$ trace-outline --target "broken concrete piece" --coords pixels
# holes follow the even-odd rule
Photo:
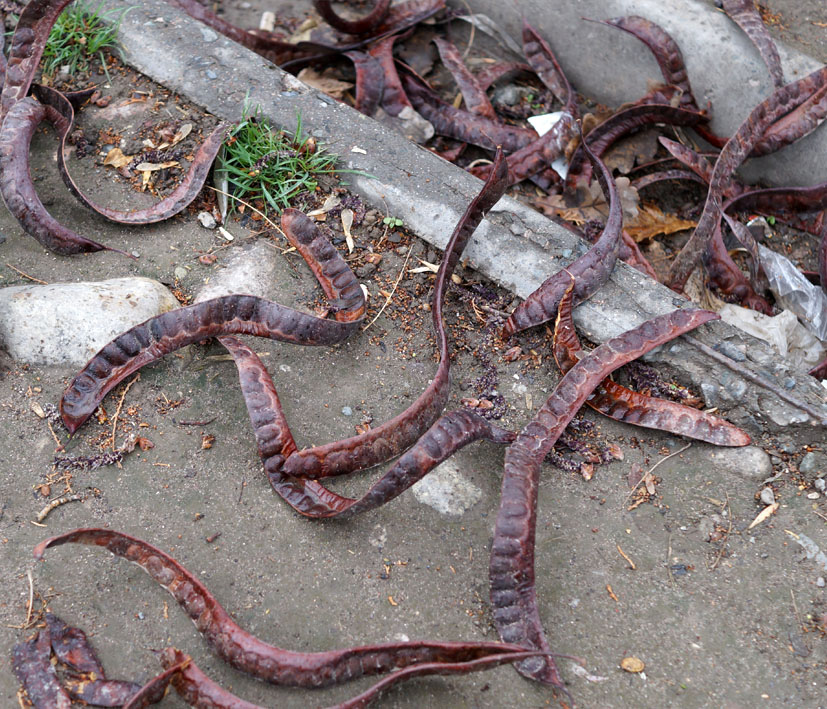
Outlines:
[[[427,476],[415,484],[411,489],[418,502],[428,505],[442,514],[451,515],[461,515],[473,507],[482,497],[482,491],[463,476],[456,462],[449,459],[437,467]]]
[[[278,295],[275,288],[276,284],[273,274],[279,251],[261,239],[250,246],[232,249],[230,256],[224,262],[225,267],[210,274],[209,281],[200,289],[195,298],[195,303],[214,298],[237,293],[252,295],[278,301]]]
[[[179,303],[168,289],[159,282],[148,278],[131,277],[104,281],[8,287],[0,290],[0,344],[16,361],[34,364],[81,366],[117,335],[150,318],[178,307]]]

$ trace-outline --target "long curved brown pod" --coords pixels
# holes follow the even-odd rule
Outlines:
[[[425,390],[409,408],[392,419],[361,435],[295,452],[285,463],[284,472],[295,477],[318,478],[347,473],[353,470],[367,468],[385,461],[410,447],[440,415],[448,399],[450,384],[448,343],[442,316],[442,310],[445,288],[469,239],[484,216],[499,200],[507,188],[505,161],[499,149],[494,160],[495,169],[480,192],[472,201],[459,221],[447,244],[444,256],[436,277],[431,305],[432,326],[436,335],[440,361],[433,379]]]
[[[737,447],[750,444],[751,440],[746,432],[724,420],[700,410],[631,390],[606,377],[586,400],[588,406],[611,419],[638,426],[656,429],[721,446]],[[561,301],[554,333],[553,350],[554,358],[563,374],[569,371],[584,354],[572,317],[573,302],[573,289],[568,289]]]
[[[79,201],[94,212],[113,222],[124,224],[147,224],[165,220],[177,214],[189,205],[199,194],[209,174],[210,169],[222,144],[230,124],[220,123],[199,147],[185,176],[169,195],[150,207],[138,210],[120,211],[97,205],[82,192],[71,176],[66,165],[66,142],[74,123],[74,110],[70,101],[61,93],[49,87],[33,85],[33,95],[44,105],[55,110],[46,114],[57,130],[59,139],[58,158],[58,168],[66,186]]]
[[[758,50],[769,71],[776,89],[784,85],[783,73],[778,52],[775,43],[763,22],[752,0],[722,0],[723,8],[727,15],[741,28]]]
[[[401,84],[393,54],[393,47],[398,35],[391,35],[373,44],[369,50],[369,54],[380,62],[383,72],[383,92],[381,100],[381,106],[390,116],[397,116],[406,107],[413,108]]]
[[[56,253],[65,255],[106,250],[120,251],[88,239],[61,224],[48,213],[39,198],[32,182],[29,165],[29,153],[31,141],[37,127],[46,117],[47,108],[31,98],[27,97],[12,104],[0,129],[0,192],[10,213],[17,219],[24,231],[33,237],[46,248]]]
[[[415,110],[431,123],[438,134],[491,150],[501,146],[505,153],[513,153],[530,144],[537,139],[537,133],[531,129],[507,125],[452,106],[444,102],[423,80],[416,76],[410,70],[406,69],[399,74],[404,91]]]
[[[614,370],[679,335],[720,316],[708,311],[685,309],[657,317],[601,345],[579,361],[562,377],[551,396],[506,452],[501,501],[496,523],[490,563],[490,590],[494,622],[503,640],[548,651],[548,643],[543,631],[536,602],[534,556],[537,490],[542,462],[562,432],[597,385]],[[562,689],[562,680],[552,658],[533,658],[518,665],[520,673]]]
[[[361,51],[351,50],[343,53],[354,63],[356,75],[355,89],[356,89],[354,108],[361,113],[370,117],[374,116],[381,102],[384,91],[384,81],[385,73],[380,61],[371,55]]]
[[[166,648],[161,655],[161,661],[166,670],[146,685],[148,695],[171,683],[181,698],[190,706],[214,709],[266,709],[260,706],[244,701],[221,687],[207,676],[194,662],[190,656],[174,648]],[[362,709],[367,706],[383,692],[404,680],[425,675],[455,675],[484,670],[503,664],[516,661],[535,654],[529,651],[520,653],[505,653],[459,663],[425,663],[398,670],[355,697],[327,709]],[[122,709],[142,709],[147,705],[139,695]]]
[[[690,83],[682,53],[677,43],[664,29],[652,21],[642,17],[633,15],[604,20],[587,20],[602,24],[622,30],[634,36],[646,45],[652,53],[658,65],[666,84],[677,87],[681,92],[679,106],[695,111],[699,111]]]
[[[599,158],[619,139],[653,124],[663,124],[690,127],[695,127],[709,119],[705,114],[693,110],[657,103],[639,104],[619,111],[585,135],[585,142]],[[572,155],[566,180],[568,189],[573,189],[579,181],[590,181],[591,175],[582,142]]]
[[[589,297],[607,281],[614,267],[621,241],[622,223],[622,210],[615,184],[610,172],[598,157],[586,146],[586,154],[596,168],[598,180],[609,204],[609,214],[602,233],[590,250],[567,267],[548,278],[513,311],[502,330],[502,336],[506,338],[520,331],[546,322],[555,316],[560,300],[570,283],[571,276],[575,278],[575,303],[581,302]]]
[[[29,700],[35,709],[71,709],[72,703],[69,696],[61,685],[51,661],[51,645],[48,631],[41,631],[33,638],[15,645],[12,652],[12,668],[16,677],[23,687]]]
[[[72,0],[30,0],[21,14],[11,39],[4,85],[0,94],[0,121],[1,123],[14,104],[24,99],[28,93],[52,27],[63,10]]]
[[[780,88],[754,109],[723,148],[715,164],[704,208],[697,226],[687,242],[672,262],[666,283],[675,290],[682,290],[690,274],[696,266],[714,231],[715,226],[720,220],[720,212],[722,205],[722,191],[734,172],[749,154],[756,143],[772,123],[795,108],[827,82],[827,67],[823,67],[798,81]]]
[[[538,32],[524,18],[522,29],[522,41],[525,57],[532,69],[546,86],[563,105],[563,111],[577,119],[579,115],[576,99],[576,95],[550,47]]]
[[[462,94],[466,109],[471,113],[495,120],[499,119],[484,89],[480,86],[475,77],[467,68],[456,46],[448,40],[436,36],[433,41],[437,48],[443,64],[453,77],[456,84]]]
[[[368,33],[380,26],[388,15],[391,4],[390,0],[378,0],[370,13],[356,20],[348,20],[338,15],[333,9],[329,0],[314,0],[313,5],[315,9],[324,20],[335,29],[348,34],[357,35]]]
[[[168,312],[150,319],[121,334],[97,353],[73,380],[61,398],[60,409],[63,420],[71,434],[93,413],[98,404],[113,387],[137,369],[193,342],[228,334],[248,334],[296,344],[315,346],[338,344],[358,329],[358,321],[347,323],[319,319],[265,299],[247,295],[233,295],[214,299]]]
[[[329,686],[365,676],[380,674],[422,663],[448,663],[463,662],[509,652],[525,652],[527,648],[516,645],[493,642],[432,642],[418,641],[389,643],[312,653],[292,652],[266,643],[241,628],[198,579],[168,554],[142,540],[120,532],[99,528],[86,528],[74,530],[45,540],[34,549],[35,559],[41,559],[47,549],[69,543],[75,543],[101,547],[140,566],[160,585],[168,591],[192,620],[216,654],[236,669],[273,684],[313,688]]]

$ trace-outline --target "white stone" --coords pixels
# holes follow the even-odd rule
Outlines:
[[[414,495],[418,502],[428,505],[443,514],[452,515],[460,515],[468,510],[482,498],[482,490],[462,476],[457,465],[451,459],[438,466],[425,477],[411,488]]]
[[[209,229],[215,229],[217,225],[216,220],[211,213],[206,211],[201,211],[197,216],[198,221],[204,228]]]
[[[104,281],[8,287],[0,290],[0,345],[17,361],[36,364],[82,366],[107,343],[123,332],[150,318],[178,307],[179,303],[168,289],[159,282],[148,278],[131,277]]]

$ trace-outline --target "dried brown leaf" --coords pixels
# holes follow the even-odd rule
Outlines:
[[[318,73],[313,67],[306,67],[299,72],[297,78],[306,84],[319,90],[337,100],[341,100],[346,92],[354,87],[354,83],[339,80],[330,68]]]
[[[134,156],[130,156],[124,155],[121,149],[117,147],[110,150],[105,157],[103,163],[106,166],[111,166],[117,169],[125,167],[134,159]]]
[[[636,242],[640,242],[658,235],[667,235],[696,227],[697,222],[680,219],[674,215],[665,213],[654,205],[645,205],[640,208],[636,217],[625,224],[625,229]]]

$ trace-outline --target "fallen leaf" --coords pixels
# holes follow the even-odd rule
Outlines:
[[[747,528],[749,530],[767,520],[770,516],[776,512],[779,507],[779,503],[775,502],[764,509],[760,512],[750,524]]]
[[[623,670],[630,673],[639,673],[643,671],[645,667],[643,661],[636,657],[631,656],[622,659],[620,665]]]
[[[522,351],[520,346],[513,346],[503,354],[502,359],[508,362],[512,362],[521,357]]]
[[[41,419],[45,418],[46,414],[41,405],[37,402],[32,400],[30,403],[30,407],[35,414]]]
[[[134,156],[130,156],[124,155],[121,149],[117,147],[113,147],[107,154],[104,159],[103,164],[106,166],[111,166],[117,169],[125,167],[133,160]]]
[[[653,205],[645,205],[640,208],[636,217],[625,224],[625,229],[636,243],[662,234],[667,235],[696,227],[697,222],[689,220],[684,220],[670,214],[665,213]]]
[[[307,213],[308,216],[317,220],[318,221],[324,221],[324,218],[319,219],[328,213],[332,209],[340,204],[341,200],[337,195],[329,194],[322,206]]]
[[[170,143],[170,147],[174,146],[185,138],[192,132],[193,126],[191,123],[184,123],[178,130],[173,137]]]
[[[137,437],[135,443],[144,451],[154,448],[154,443],[147,438],[143,437]]]
[[[215,440],[215,436],[211,434],[203,434],[202,437],[201,449],[209,449],[212,447]]]
[[[439,267],[432,263],[426,261],[422,259],[417,259],[424,266],[411,269],[407,269],[409,273],[420,273],[429,272],[438,273]]]
[[[348,250],[348,253],[352,253],[355,246],[351,231],[351,227],[353,223],[354,215],[353,211],[350,209],[343,209],[340,216]]]
[[[160,163],[141,162],[134,168],[138,172],[150,172],[168,168],[180,166],[180,162],[173,160]]]
[[[651,472],[647,472],[643,477],[643,483],[649,495],[655,495],[655,479]]]
[[[596,179],[589,186],[579,185],[573,195],[553,195],[537,198],[534,203],[543,213],[561,217],[576,224],[581,224],[593,220],[605,221],[608,214],[608,204]],[[637,217],[639,198],[637,190],[632,185],[628,177],[618,177],[615,181],[623,212],[624,221],[632,220]]]
[[[357,146],[355,146],[351,148],[351,152],[354,153],[363,154],[367,155],[367,151]]]
[[[322,72],[317,71],[311,67],[306,67],[299,72],[297,76],[299,80],[337,100],[341,100],[346,92],[354,87],[354,83],[339,80],[331,69],[326,69]]]
[[[630,172],[633,167],[652,160],[659,146],[658,138],[659,134],[656,130],[645,130],[624,139],[615,144],[603,159],[607,167],[611,170],[616,170],[625,175]]]

